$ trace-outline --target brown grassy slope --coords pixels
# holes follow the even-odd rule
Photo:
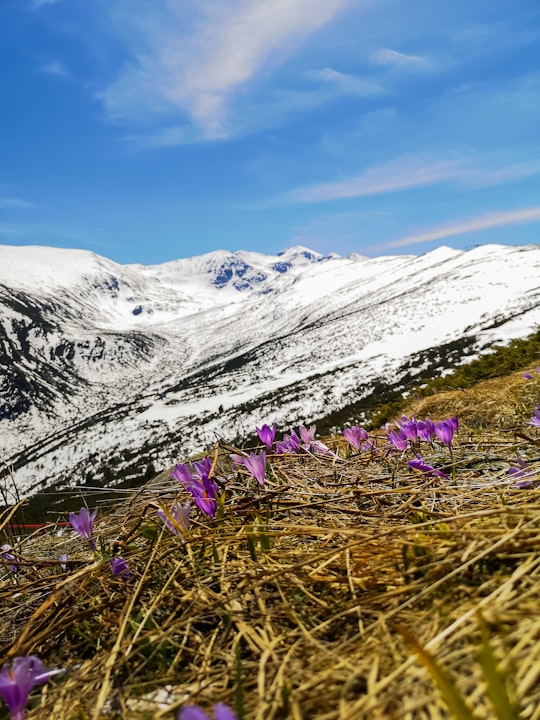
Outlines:
[[[411,402],[407,412],[422,417],[426,416],[441,417],[448,415],[457,415],[463,428],[473,432],[503,432],[507,438],[512,429],[523,430],[523,424],[531,416],[533,408],[540,403],[540,376],[531,369],[533,380],[525,380],[523,371],[483,381],[469,389],[444,392]]]
[[[107,514],[95,528],[106,553],[121,553],[129,560],[134,577],[127,583],[112,577],[107,559],[94,558],[81,538],[50,536],[24,542],[15,548],[20,570],[16,577],[5,572],[0,588],[2,613],[0,662],[17,655],[36,653],[46,664],[65,667],[67,672],[36,693],[29,719],[172,718],[185,701],[210,707],[217,701],[243,706],[245,720],[352,720],[366,718],[449,718],[446,702],[403,635],[407,633],[429,651],[451,676],[477,718],[496,718],[482,675],[478,612],[483,617],[517,717],[540,719],[540,504],[536,487],[519,490],[507,472],[518,451],[539,471],[540,433],[523,426],[540,400],[540,375],[527,382],[520,373],[484,382],[466,392],[443,393],[412,404],[408,411],[437,420],[458,413],[462,428],[454,449],[454,482],[413,474],[402,456],[366,453],[348,456],[342,438],[327,441],[340,453],[338,458],[302,455],[270,457],[266,486],[262,493],[248,473],[231,471],[227,448],[219,448],[216,476],[225,491],[223,507],[214,521],[196,513],[184,541],[163,529],[155,507],[185,495],[165,472]],[[452,465],[447,449],[422,447],[426,460],[451,475]],[[57,557],[69,551],[69,570],[62,574]]]

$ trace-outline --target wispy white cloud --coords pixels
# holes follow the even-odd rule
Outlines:
[[[372,64],[379,65],[395,66],[416,65],[426,62],[425,58],[421,56],[411,55],[405,54],[389,48],[380,48],[369,55],[369,60]]]
[[[25,228],[22,228],[10,225],[0,225],[0,235],[9,236],[24,236],[29,235]]]
[[[210,140],[232,135],[240,137],[256,130],[268,129],[277,126],[288,118],[335,101],[341,97],[370,98],[386,92],[382,86],[370,80],[349,74],[345,74],[328,68],[309,71],[302,79],[309,81],[300,90],[294,89],[278,88],[261,93],[252,101],[244,101],[242,113],[236,108],[234,123],[227,122],[222,135],[218,134],[214,137],[208,135],[203,139]],[[125,138],[135,149],[142,149],[177,146],[195,142],[201,139],[200,131],[189,122],[184,122],[129,136]]]
[[[135,119],[144,107],[152,112],[183,114],[200,127],[203,135],[208,138],[220,138],[230,133],[227,122],[231,99],[236,92],[246,87],[262,69],[272,70],[294,52],[301,41],[331,21],[349,0],[233,0],[227,3],[217,3],[213,0],[199,0],[197,21],[186,23],[185,6],[164,2],[157,3],[161,12],[142,16],[136,31],[125,34],[134,61],[103,94],[104,105],[112,116]],[[130,23],[135,14],[130,7]]]
[[[334,89],[338,94],[364,96],[367,97],[380,94],[386,91],[379,83],[355,75],[342,73],[329,67],[318,70],[314,70],[309,73],[309,77],[314,80],[318,81]]]
[[[464,169],[461,179],[466,187],[485,187],[517,181],[540,173],[540,161],[526,161],[505,166],[492,168],[476,168]]]
[[[34,8],[37,8],[43,6],[43,5],[54,4],[60,1],[61,0],[32,0],[32,4]]]
[[[120,249],[117,241],[112,242],[103,236],[103,228],[92,226],[82,227],[60,223],[8,223],[0,224],[0,236],[3,242],[9,242],[29,244],[47,244],[58,246],[73,247],[75,243],[97,251],[101,249]]]
[[[57,60],[54,60],[43,64],[38,68],[41,73],[62,77],[69,77],[70,74],[67,68],[62,62]]]
[[[503,226],[520,224],[540,221],[540,205],[518,210],[490,213],[458,222],[437,226],[421,233],[404,237],[392,242],[376,246],[377,250],[403,247],[440,240],[450,237],[493,228]]]
[[[386,164],[371,168],[361,175],[343,180],[298,188],[291,191],[284,198],[290,202],[321,202],[395,192],[412,188],[452,181],[467,187],[484,187],[511,182],[540,173],[540,161],[529,161],[495,168],[484,166],[460,159],[435,160],[422,156],[404,156]]]
[[[34,207],[34,204],[28,201],[15,197],[4,196],[0,196],[0,207],[7,208],[18,209],[22,209]]]
[[[403,157],[389,163],[371,168],[361,175],[339,181],[298,188],[292,191],[286,196],[287,200],[294,202],[318,202],[380,194],[436,183],[456,178],[462,172],[459,161],[428,161],[424,158]]]
[[[124,137],[125,142],[132,148],[139,150],[154,148],[167,147],[173,147],[187,144],[193,142],[195,138],[195,134],[190,126],[186,124],[184,125],[176,125],[163,128],[150,132],[129,135]]]

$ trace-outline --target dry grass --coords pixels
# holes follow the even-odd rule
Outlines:
[[[520,372],[508,378],[488,381],[464,393],[449,393],[420,401],[410,411],[437,420],[458,413],[462,426],[455,452],[455,481],[449,483],[412,473],[402,458],[363,454],[348,457],[342,438],[331,440],[340,458],[302,455],[271,457],[267,483],[263,492],[247,474],[232,472],[226,447],[218,447],[217,480],[225,487],[224,504],[214,521],[197,514],[183,542],[162,527],[155,506],[184,495],[165,471],[129,499],[102,514],[95,533],[106,552],[127,557],[134,576],[126,583],[112,577],[107,559],[95,559],[81,538],[54,534],[26,540],[15,548],[20,573],[5,574],[0,586],[1,609],[0,663],[18,655],[36,654],[48,665],[67,669],[46,686],[27,717],[63,720],[110,718],[172,718],[185,701],[209,707],[218,700],[243,709],[245,720],[346,720],[450,717],[445,701],[405,637],[410,634],[447,670],[477,718],[496,718],[483,678],[478,612],[487,624],[500,671],[517,706],[516,717],[540,719],[540,502],[537,488],[517,489],[506,471],[519,451],[538,471],[540,436],[522,425],[540,399],[540,377],[526,384]],[[450,471],[448,452],[440,449],[424,455],[432,464]],[[61,572],[58,558],[68,552],[69,571]]]

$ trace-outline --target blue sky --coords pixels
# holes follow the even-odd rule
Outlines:
[[[0,13],[0,243],[50,245],[90,249],[118,261],[151,264],[219,249],[243,249],[274,253],[297,243],[322,252],[378,254],[421,253],[444,243],[462,249],[480,243],[538,243],[540,231],[540,5],[534,0],[231,0],[1,0]]]

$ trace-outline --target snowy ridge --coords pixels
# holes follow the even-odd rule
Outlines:
[[[18,488],[26,492],[46,486],[81,482],[82,477],[103,480],[105,467],[124,474],[146,461],[162,467],[213,442],[215,432],[231,437],[252,432],[255,423],[308,421],[370,396],[381,383],[396,386],[417,373],[463,361],[456,342],[470,354],[493,343],[528,334],[540,324],[540,247],[514,247],[488,245],[465,252],[443,247],[423,255],[368,258],[358,255],[325,257],[299,246],[278,255],[220,251],[154,266],[121,265],[86,251],[36,247],[0,247],[0,450],[14,467]]]

